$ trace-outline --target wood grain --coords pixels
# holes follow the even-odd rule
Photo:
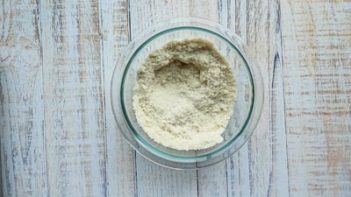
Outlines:
[[[249,166],[250,166],[249,153],[250,152],[248,142],[236,153],[232,156],[226,161],[227,165],[227,185],[228,190],[227,194],[232,197],[235,196],[251,196],[252,189],[250,187],[252,186],[251,181],[252,177],[249,175],[251,174]],[[247,23],[248,17],[247,10],[248,6],[247,1],[236,1],[231,4],[228,14],[231,18],[230,23],[227,19],[227,27],[229,28],[239,36],[240,36],[245,44],[247,43]]]
[[[274,89],[276,85],[282,87],[281,81],[273,81],[278,73],[274,69],[277,63],[275,56],[280,53],[279,48],[280,42],[276,40],[280,35],[279,24],[280,26],[279,15],[279,1],[270,1],[235,1],[235,4],[228,9],[233,11],[235,17],[231,17],[231,14],[227,14],[227,18],[235,18],[226,25],[237,33],[246,42],[249,54],[261,70],[264,82],[264,96],[265,104],[263,108],[261,120],[255,132],[248,143],[235,155],[227,161],[228,192],[228,196],[284,196],[287,194],[287,187],[279,187],[281,191],[280,195],[275,191],[280,183],[277,175],[284,175],[284,171],[277,172],[278,168],[282,163],[287,162],[284,158],[284,149],[277,151],[280,142],[285,140],[284,135],[281,135],[285,126],[281,119],[277,119],[274,108],[281,107],[277,110],[283,110],[281,104],[283,100],[277,100],[277,96]],[[275,84],[273,88],[271,84]],[[279,161],[275,160],[279,157]]]
[[[227,173],[226,162],[221,162],[211,167],[198,170],[198,196],[206,197],[207,196],[227,196]],[[220,23],[227,20],[223,15],[228,11],[224,9],[226,5],[223,5],[224,1],[209,1],[205,2],[195,1],[191,1],[190,8],[191,9],[190,14],[191,17],[206,19],[207,20]]]
[[[102,70],[100,63],[101,55],[100,51],[99,6],[98,1],[45,1],[40,1],[41,32],[43,53],[44,118],[44,123],[47,172],[48,176],[47,180],[49,196],[105,196],[106,181],[105,177],[106,171],[105,149],[104,110],[103,90],[101,74]]]
[[[128,44],[130,37],[130,26],[128,23],[128,2],[124,0],[120,1],[101,1],[100,6],[101,12],[100,21],[102,37],[102,54],[103,54],[101,62],[103,68],[104,88],[105,113],[106,145],[106,196],[122,196],[124,197],[137,195],[136,186],[136,176],[135,153],[123,138],[117,127],[117,125],[112,113],[110,95],[110,83],[112,76],[113,70],[117,62],[118,55]]]
[[[2,1],[0,11],[1,15],[0,60],[0,118],[1,172],[2,186],[0,195],[7,196],[46,196],[48,188],[47,179],[47,172],[44,135],[43,122],[44,115],[43,100],[43,81],[41,44],[39,14],[37,6],[39,2],[31,1],[24,1],[14,2]]]
[[[350,106],[351,88],[351,1],[282,1],[282,31],[285,97],[287,142],[288,146],[290,192],[292,196],[300,196],[304,195],[315,196],[351,196],[351,110]]]
[[[154,164],[137,154],[136,156],[137,182],[137,186],[138,196],[151,196],[149,197],[158,196],[197,196],[197,180],[196,171],[177,171],[165,168]],[[170,2],[150,1],[130,1],[130,15],[131,39],[134,39],[149,27],[156,24],[161,21],[169,19],[173,17],[181,17],[188,13],[186,10],[188,7],[186,1],[174,1]],[[178,12],[176,9],[183,10]]]
[[[203,196],[351,196],[351,5],[351,1],[255,0],[244,1],[236,0],[201,1],[191,0],[140,0],[37,0],[9,1],[3,0],[0,4],[0,179],[1,196]],[[253,58],[261,69],[264,78],[265,102],[262,118],[250,141],[229,159],[214,166],[196,171],[175,171],[155,165],[135,153],[121,136],[112,114],[110,100],[110,79],[120,51],[150,26],[172,18],[189,16],[201,18],[220,23],[240,36],[248,47],[249,56]]]

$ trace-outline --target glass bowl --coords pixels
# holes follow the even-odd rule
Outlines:
[[[258,68],[248,59],[245,52],[245,48],[239,37],[230,33],[231,32],[217,24],[202,20],[196,19],[189,18],[168,21],[157,25],[151,28],[141,37],[132,41],[125,50],[121,53],[114,71],[111,83],[111,93],[112,109],[120,130],[127,140],[136,151],[146,158],[160,165],[177,169],[196,169],[214,164],[227,158],[236,151],[248,140],[254,129],[260,117],[263,100],[263,81]],[[175,40],[189,39],[190,38],[202,38],[211,41],[219,52],[225,57],[231,66],[231,70],[236,82],[236,97],[233,112],[227,126],[222,134],[224,141],[210,148],[202,150],[181,151],[165,147],[153,141],[143,130],[137,121],[132,104],[133,90],[136,83],[137,75],[138,70],[151,51],[160,48],[170,41]]]

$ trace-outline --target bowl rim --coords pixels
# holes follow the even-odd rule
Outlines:
[[[208,163],[211,165],[225,159],[238,150],[248,140],[257,124],[259,117],[260,119],[263,100],[263,96],[257,94],[256,90],[258,86],[257,81],[263,82],[259,71],[249,60],[246,55],[244,45],[239,37],[230,33],[229,31],[218,24],[213,24],[212,22],[199,19],[187,18],[185,19],[179,19],[168,21],[165,23],[160,23],[152,28],[140,37],[130,43],[124,53],[122,52],[113,72],[111,83],[111,95],[112,109],[114,116],[123,135],[136,151],[145,157],[156,163],[170,167],[179,167],[178,164],[207,162],[212,158],[218,158],[222,154],[231,149],[239,137],[243,136],[243,133],[249,132],[249,135],[236,147],[235,151],[229,151],[232,153],[227,156]],[[131,63],[140,50],[153,40],[165,34],[180,30],[193,30],[200,31],[211,34],[228,43],[228,45],[234,49],[242,59],[249,74],[250,80],[252,87],[252,95],[250,108],[244,123],[236,134],[230,137],[225,143],[211,151],[197,156],[177,156],[163,151],[154,146],[141,136],[135,128],[130,120],[125,106],[124,95],[124,85],[126,76]],[[149,152],[160,159],[153,159],[144,153]],[[252,117],[254,111],[259,113],[255,115],[257,116],[253,122]],[[132,134],[133,139],[126,135],[126,130]],[[166,163],[173,162],[176,164],[171,166]],[[117,75],[117,67],[122,66]],[[253,128],[249,129],[247,127],[253,124]],[[140,151],[142,147],[147,150]],[[112,93],[116,92],[120,93],[117,95]],[[168,162],[161,162],[166,159]],[[230,115],[232,119],[233,114]],[[259,109],[253,110],[258,107]],[[137,143],[133,142],[134,139]],[[119,84],[116,88],[116,84]],[[120,98],[115,98],[117,96]],[[116,102],[118,103],[116,107]]]

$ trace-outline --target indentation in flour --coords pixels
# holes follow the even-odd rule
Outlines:
[[[217,144],[223,141],[222,134],[229,120],[233,108],[235,96],[235,82],[229,65],[209,41],[201,39],[192,39],[190,40],[174,41],[167,44],[161,49],[152,52],[145,61],[138,72],[137,84],[134,91],[133,100],[133,106],[138,122],[151,139],[165,146],[180,150],[196,150],[208,148]]]

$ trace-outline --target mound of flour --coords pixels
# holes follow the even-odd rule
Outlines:
[[[179,150],[196,150],[208,148],[217,144],[223,141],[222,134],[230,118],[233,108],[235,96],[235,82],[229,65],[226,61],[213,46],[213,44],[203,39],[188,39],[190,40],[173,41],[167,44],[163,48],[154,51],[148,56],[138,72],[137,77],[137,84],[135,87],[133,97],[133,105],[137,120],[148,136],[158,143],[164,146]]]

